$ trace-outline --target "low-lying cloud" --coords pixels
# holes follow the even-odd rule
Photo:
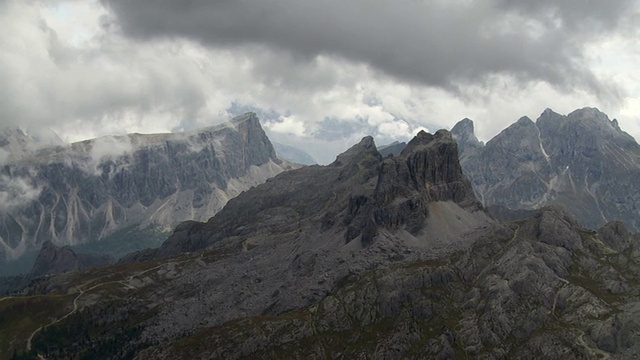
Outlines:
[[[33,183],[30,178],[22,177],[11,177],[4,175],[0,175],[0,210],[4,211],[8,211],[17,207],[28,205],[33,201],[37,199],[41,192],[42,188]]]
[[[565,113],[584,106],[595,106],[620,120],[623,130],[639,119],[627,100],[637,96],[640,80],[635,73],[635,54],[622,64],[618,54],[633,48],[639,27],[637,1],[619,0],[585,3],[581,1],[432,0],[420,1],[334,0],[320,1],[290,0],[251,1],[59,0],[34,1],[0,0],[0,45],[0,127],[51,128],[69,142],[111,134],[165,132],[175,129],[191,129],[218,124],[245,108],[264,113],[262,123],[274,140],[299,144],[318,159],[332,157],[365,135],[373,135],[380,144],[408,138],[424,127],[433,130],[449,127],[466,116],[476,121],[479,138],[486,140],[522,115],[536,117],[547,107]]]

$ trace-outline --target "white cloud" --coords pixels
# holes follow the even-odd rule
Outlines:
[[[8,160],[10,156],[10,152],[7,151],[1,148],[0,149],[0,166],[4,164]]]
[[[289,116],[280,116],[278,121],[267,122],[264,127],[273,132],[296,135],[300,137],[304,137],[307,135],[304,123],[296,116],[293,115]]]
[[[91,158],[97,163],[110,159],[112,160],[128,153],[131,153],[134,149],[130,139],[128,136],[121,136],[117,137],[111,136],[96,138],[96,139],[92,141],[90,153]]]
[[[11,177],[4,175],[0,175],[0,210],[7,211],[19,206],[25,205],[36,199],[40,195],[42,188],[33,184],[29,178],[17,177]]]
[[[272,119],[263,119],[264,127],[275,140],[303,147],[321,162],[327,162],[365,135],[374,135],[379,143],[406,139],[422,128],[451,128],[460,118],[469,117],[475,121],[479,139],[485,141],[524,114],[535,119],[547,106],[563,114],[584,106],[595,106],[619,121],[622,128],[640,138],[640,120],[636,104],[640,93],[640,84],[636,69],[638,47],[634,37],[621,33],[589,41],[580,39],[586,47],[578,65],[604,83],[613,83],[624,89],[619,102],[615,96],[605,96],[586,86],[571,87],[572,80],[551,85],[548,77],[533,72],[526,82],[519,74],[499,71],[505,60],[499,53],[485,53],[489,74],[464,80],[465,70],[456,66],[466,63],[460,56],[474,57],[464,37],[465,27],[448,26],[447,38],[451,37],[462,50],[438,55],[442,58],[455,61],[456,77],[422,71],[411,80],[408,69],[448,69],[448,63],[430,64],[421,60],[423,55],[429,59],[428,46],[446,51],[442,37],[430,36],[409,53],[396,51],[409,43],[395,44],[385,53],[387,47],[374,47],[376,62],[362,56],[370,51],[358,45],[357,53],[333,46],[331,51],[322,51],[322,46],[303,52],[287,51],[269,42],[252,41],[218,45],[186,34],[129,38],[120,31],[117,15],[96,1],[28,1],[8,0],[1,4],[0,63],[0,125],[49,126],[68,141],[133,132],[166,132],[179,127],[191,129],[216,124],[229,118],[229,110],[234,103],[276,114]],[[532,41],[529,45],[551,55],[576,50],[559,48],[548,36],[568,27],[581,27],[567,4],[548,5],[557,10],[557,14],[543,12],[545,6],[492,2],[488,4],[462,1],[437,3],[453,18],[472,21],[486,34],[508,38],[514,32]],[[422,25],[412,13],[411,23],[385,38],[369,39],[389,25],[368,24],[363,17],[355,20],[371,28],[372,34],[348,32],[344,43],[364,37],[363,44],[383,44]],[[504,26],[490,27],[491,22],[471,17],[462,10],[475,8],[474,16],[496,16],[493,7],[508,7]],[[524,65],[540,69],[526,54],[517,54]],[[328,39],[343,43],[334,29],[326,29]],[[340,17],[338,25],[347,30],[348,19]],[[296,43],[291,46],[315,46],[310,43]],[[439,87],[444,76],[450,84]],[[404,10],[396,9],[393,14],[402,15]]]

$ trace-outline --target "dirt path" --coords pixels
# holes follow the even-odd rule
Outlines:
[[[119,280],[109,281],[97,284],[85,290],[82,288],[86,283],[75,288],[80,292],[73,300],[73,308],[70,312],[51,323],[40,327],[31,333],[28,339],[26,349],[28,353],[32,348],[32,341],[35,335],[43,329],[49,326],[51,326],[64,320],[78,311],[78,300],[87,292],[108,284],[119,283],[130,289],[135,289],[135,287],[127,284],[135,278],[167,265],[170,263],[164,263],[159,265],[129,276],[126,280]],[[192,260],[185,260],[174,264],[177,265],[191,261]],[[11,298],[10,296],[0,299],[2,301]]]
[[[65,319],[75,313],[78,309],[78,299],[83,295],[85,291],[79,287],[78,289],[80,293],[74,298],[73,305],[73,310],[68,313],[62,317],[51,323],[47,325],[43,325],[31,333],[30,337],[28,339],[26,348],[28,353],[32,348],[32,340],[35,335],[45,327],[53,325]],[[87,290],[87,291],[92,289],[100,285],[103,285],[104,283],[95,286]]]

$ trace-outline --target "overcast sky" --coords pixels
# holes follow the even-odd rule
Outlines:
[[[640,139],[640,43],[640,0],[477,0],[315,0],[171,0],[0,0],[0,125],[52,129],[69,141],[125,132],[165,132],[214,125],[246,110],[256,111],[272,139],[303,147],[323,164],[365,135],[374,135],[378,144],[410,138],[418,129],[449,128],[466,116],[474,120],[479,139],[487,140],[524,114],[534,119],[547,107],[563,114],[584,106],[593,106],[618,119],[623,129]]]

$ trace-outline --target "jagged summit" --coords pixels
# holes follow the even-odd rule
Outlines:
[[[406,146],[401,153],[403,156],[410,153],[423,150],[427,147],[432,145],[432,143],[437,142],[447,142],[451,144],[456,144],[451,134],[448,130],[440,129],[435,134],[427,133],[426,131],[422,130],[416,134],[416,135]]]
[[[567,116],[568,118],[585,119],[591,119],[608,120],[608,116],[597,108],[593,107],[585,107],[583,108],[577,109],[571,112]]]
[[[603,136],[613,136],[617,137],[628,135],[621,130],[616,119],[609,121],[609,117],[598,109],[593,107],[585,107],[580,109],[575,110],[567,115],[562,115],[552,111],[551,109],[546,109],[539,117],[536,122],[541,131],[554,131],[561,129],[566,131],[576,127],[584,129],[579,132],[586,133],[593,133],[598,132]]]
[[[369,156],[377,157],[377,158],[381,157],[377,150],[374,140],[372,136],[367,136],[362,138],[360,142],[350,148],[341,154],[338,155],[332,165],[338,166],[351,163],[355,161],[358,161],[364,157]]]
[[[609,120],[608,116],[595,108],[582,108],[563,116],[547,108],[533,123],[529,118],[523,117],[505,129],[488,142],[485,147],[461,153],[462,164],[466,174],[472,179],[477,196],[488,206],[500,206],[516,210],[528,210],[554,204],[562,204],[587,227],[597,228],[612,220],[622,220],[635,230],[640,230],[640,223],[637,210],[640,206],[638,182],[634,179],[640,176],[640,147],[632,137],[620,129],[617,121]]]
[[[475,129],[473,121],[470,119],[466,118],[461,120],[451,129],[451,133],[458,145],[458,150],[461,158],[466,157],[470,153],[484,146],[482,142],[478,140],[475,134]]]
[[[318,226],[335,234],[341,233],[347,244],[357,239],[357,244],[368,245],[374,243],[381,232],[403,230],[415,238],[412,243],[425,245],[441,241],[443,245],[453,234],[488,220],[459,164],[456,144],[449,131],[441,130],[434,135],[422,131],[413,138],[398,157],[383,158],[377,151],[372,137],[366,137],[341,155],[330,165],[303,168],[285,173],[232,199],[222,211],[206,223],[189,223],[177,229],[160,249],[138,254],[132,258],[140,259],[171,256],[186,251],[192,251],[219,243],[224,243],[260,228],[271,228],[270,234],[290,232],[293,225],[271,225],[272,219],[288,218],[305,228],[314,229]],[[438,237],[424,238],[428,227],[442,225],[434,221],[432,225],[429,219],[431,213],[445,217],[454,216],[453,223],[464,223],[458,230],[443,229]]]
[[[451,131],[454,136],[455,137],[463,139],[475,138],[475,128],[473,120],[468,118],[464,118],[455,124]]]
[[[550,108],[546,108],[541,114],[541,116],[546,116],[559,115],[561,115],[557,113],[552,109]]]

